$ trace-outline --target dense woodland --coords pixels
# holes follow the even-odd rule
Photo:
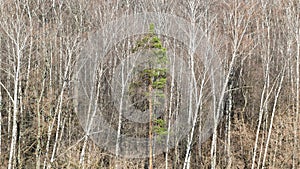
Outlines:
[[[177,0],[114,0],[110,1],[104,0],[14,0],[0,0],[0,168],[115,168],[175,168],[228,168],[300,168],[300,115],[300,0],[214,0],[210,1],[198,0],[181,1]],[[79,118],[85,110],[77,99],[78,91],[76,85],[79,62],[84,57],[81,53],[93,33],[103,28],[105,24],[122,17],[144,12],[167,13],[184,19],[202,30],[218,56],[223,76],[219,79],[222,83],[224,96],[219,98],[219,109],[213,109],[209,106],[214,100],[213,88],[206,87],[213,83],[208,78],[207,86],[201,86],[205,66],[198,55],[193,56],[194,62],[189,62],[190,48],[182,45],[180,41],[161,35],[155,40],[154,47],[162,51],[171,49],[189,63],[191,70],[195,76],[195,86],[201,88],[205,96],[192,114],[194,119],[191,128],[182,139],[164,153],[143,158],[126,158],[107,150],[105,146],[97,145],[97,140],[88,135]],[[105,119],[111,121],[111,127],[128,132],[134,127],[135,137],[147,137],[152,135],[150,125],[126,124],[118,125],[121,121],[111,102],[107,101],[115,94],[109,88],[113,83],[109,79],[120,62],[128,55],[134,53],[139,46],[137,42],[150,35],[140,35],[122,40],[110,49],[107,55],[108,60],[104,63],[93,63],[98,66],[95,85],[97,89],[94,103],[99,103],[99,110],[103,112]],[[201,112],[216,113],[222,117],[205,140],[201,140]],[[180,96],[173,94],[180,82],[170,80],[167,75],[159,76],[148,74],[146,80],[154,77],[164,84],[167,98]],[[148,86],[150,91],[163,87],[153,85],[155,81],[145,84],[137,79],[135,85],[129,87],[134,91]],[[151,101],[143,99],[143,103],[134,105],[139,109],[151,109]],[[132,99],[141,100],[141,93],[133,93]],[[180,100],[169,99],[171,106],[175,107]],[[163,125],[164,120],[152,122]],[[174,90],[169,85],[175,84]],[[167,130],[159,128],[162,133]],[[150,44],[143,46],[149,48]],[[160,69],[153,72],[164,70]]]

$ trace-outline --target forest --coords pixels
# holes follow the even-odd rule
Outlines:
[[[300,167],[300,0],[294,0],[162,0],[12,0],[0,0],[0,168],[73,169],[194,169],[203,168],[222,169],[240,169],[249,168],[296,169]]]

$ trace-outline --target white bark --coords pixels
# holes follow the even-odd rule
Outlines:
[[[22,52],[20,48],[18,43],[16,44],[17,58],[17,62],[15,68],[14,89],[13,100],[14,98],[13,107],[13,114],[12,118],[13,122],[12,131],[12,138],[10,147],[10,151],[8,167],[10,169],[10,168],[14,168],[15,164],[16,143],[17,139],[17,125],[18,107],[18,95],[19,97],[18,88],[19,80],[20,68],[21,62]]]
[[[67,57],[68,59],[65,68],[63,78],[62,76],[63,80],[61,91],[59,97],[58,104],[55,111],[55,114],[57,114],[57,126],[56,131],[55,140],[54,144],[51,158],[50,162],[53,162],[55,158],[55,154],[57,150],[56,148],[58,143],[59,133],[59,131],[61,124],[62,109],[65,89],[68,83],[68,82],[70,75],[69,75],[72,71],[72,67],[71,69],[72,63],[72,55],[76,52],[76,48],[77,42],[76,42],[78,37],[74,39],[73,42],[68,42],[67,47]],[[54,119],[51,127],[53,127],[55,121]]]
[[[271,119],[269,127],[268,134],[265,147],[265,150],[262,163],[262,168],[265,168],[265,163],[268,150],[268,148],[270,140],[272,129],[274,118],[276,110],[278,98],[281,91],[282,85],[283,80],[285,76],[286,62],[285,64],[281,73],[281,74],[278,75],[278,79],[280,76],[280,82],[279,82],[276,94],[274,100],[273,111],[272,109]]]
[[[233,100],[232,94],[233,84],[233,79],[231,79],[231,82],[229,86],[228,99],[228,103],[226,111],[226,123],[227,121],[226,128],[227,126],[226,131],[227,138],[226,143],[228,144],[225,144],[226,148],[227,158],[227,164],[226,168],[229,169],[230,169],[232,164],[231,153],[231,116]]]
[[[189,123],[187,124],[192,126],[192,131],[188,134],[190,134],[187,140],[186,150],[184,163],[183,168],[183,169],[187,168],[188,169],[190,168],[191,148],[191,144],[193,140],[194,132],[196,125],[199,107],[200,106],[202,102],[201,103],[202,95],[201,97],[202,91],[198,92],[197,89],[197,82],[195,72],[195,58],[194,58],[196,47],[195,35],[196,35],[197,28],[196,24],[197,16],[195,9],[199,5],[199,1],[194,0],[192,1],[187,2],[187,7],[189,11],[186,11],[186,12],[188,16],[187,16],[191,21],[191,26],[192,30],[190,30],[189,34],[190,40],[188,49],[188,53],[190,57],[189,60],[189,67],[192,73],[192,74],[189,78],[190,83],[189,88],[190,95],[189,100],[188,122]],[[193,103],[193,94],[196,94],[197,105],[193,115],[193,109],[192,105],[196,103]],[[196,38],[200,38],[202,37],[198,37]],[[204,79],[202,79],[203,83]],[[200,95],[197,94],[200,93]]]
[[[9,158],[8,164],[8,168],[10,169],[15,167],[16,159],[16,152],[17,130],[17,124],[19,109],[19,80],[21,68],[21,60],[23,56],[23,51],[27,42],[28,37],[23,31],[24,22],[23,19],[24,12],[19,9],[19,5],[18,1],[15,5],[15,6],[20,12],[15,14],[15,18],[6,22],[1,22],[0,26],[12,42],[14,46],[13,46],[12,50],[14,54],[15,64],[13,65],[14,67],[14,83],[13,92],[12,96],[9,95],[13,103],[12,126],[11,140]],[[9,93],[5,86],[1,83],[1,86]]]
[[[98,108],[98,100],[100,93],[100,87],[101,87],[100,83],[99,83],[95,92],[94,87],[92,88],[91,93],[91,97],[90,104],[88,112],[89,115],[91,112],[91,116],[88,118],[87,119],[89,120],[87,124],[88,125],[87,128],[86,134],[84,138],[84,142],[80,156],[80,163],[81,167],[83,167],[86,147],[87,146],[88,136],[90,135],[90,131],[92,126],[94,122],[95,117],[97,114]],[[98,79],[100,81],[101,78],[103,74],[103,70],[104,71],[102,67],[99,68],[101,69],[99,74],[98,77],[95,70],[94,75],[94,79]],[[92,94],[96,92],[96,96],[94,98],[94,94]],[[92,103],[94,103],[94,107],[92,109]]]
[[[232,22],[232,34],[233,40],[232,44],[233,48],[233,51],[231,59],[229,66],[228,72],[224,81],[223,88],[220,94],[220,99],[216,106],[215,119],[218,119],[221,112],[222,106],[222,104],[227,87],[227,86],[230,76],[231,71],[233,71],[233,67],[235,63],[235,61],[238,56],[238,54],[237,54],[239,50],[249,25],[250,21],[249,22],[251,14],[254,12],[254,5],[249,7],[247,15],[240,10],[244,10],[246,9],[241,9],[241,4],[238,0],[234,0],[234,7],[233,12],[230,17],[229,22]],[[216,166],[216,148],[217,128],[217,124],[216,122],[214,123],[213,136],[211,150],[211,168],[214,169]]]
[[[169,147],[170,135],[171,127],[170,129],[171,124],[171,120],[170,120],[171,118],[173,106],[172,107],[173,103],[172,103],[174,98],[173,94],[174,90],[174,78],[171,79],[171,84],[170,88],[171,88],[170,92],[170,96],[169,100],[170,99],[168,107],[169,110],[168,115],[168,121],[167,136],[166,145],[167,143],[166,147],[165,164],[165,168],[168,169],[168,157]],[[172,73],[171,77],[174,77],[175,69],[175,65],[174,63],[171,67],[172,69]],[[176,56],[176,54],[174,51],[173,55],[174,55],[173,59],[175,60]],[[175,45],[175,40],[174,42],[174,47]]]

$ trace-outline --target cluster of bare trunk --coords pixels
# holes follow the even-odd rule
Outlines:
[[[150,168],[289,168],[300,168],[299,125],[300,89],[300,2],[296,0],[227,0],[217,1],[191,0],[187,1],[145,0],[137,1],[127,0],[99,1],[68,0],[64,1],[51,0],[47,1],[20,0],[16,1],[0,0],[0,168],[146,168],[149,163],[149,158],[141,159],[127,159],[115,154],[96,144],[82,128],[77,115],[83,109],[77,107],[75,84],[77,75],[76,64],[80,58],[80,53],[89,38],[88,34],[101,29],[106,24],[120,17],[145,12],[168,13],[185,19],[191,23],[191,28],[201,28],[221,63],[224,76],[216,82],[209,66],[194,52],[197,41],[194,37],[196,29],[189,31],[190,45],[185,47],[180,41],[161,35],[162,40],[167,49],[172,49],[177,57],[181,57],[185,60],[192,72],[189,89],[191,93],[190,102],[194,101],[193,92],[197,94],[195,105],[196,109],[188,109],[190,129],[186,137],[175,144],[173,148],[166,147],[165,153],[150,158],[150,164]],[[106,101],[113,94],[108,90],[110,83],[105,84],[100,81],[113,75],[117,66],[131,51],[135,41],[143,35],[122,40],[109,51],[107,55],[110,59],[99,64],[94,77],[96,81],[95,92],[89,101],[93,106],[90,112],[96,107],[107,111],[111,103]],[[110,114],[105,112],[106,118],[118,132],[118,136],[127,131],[133,124],[122,121],[122,114]],[[178,108],[175,103],[180,102],[180,94],[176,93],[176,80],[171,81],[168,108],[164,116],[169,118]],[[211,136],[204,140],[202,130],[205,126],[201,115],[208,112],[213,113]],[[132,136],[143,137],[148,126],[135,126],[131,132]],[[122,112],[122,103],[120,106],[110,112]],[[222,89],[213,88],[221,83]],[[220,121],[215,119],[224,116]],[[171,125],[167,123],[169,132]]]

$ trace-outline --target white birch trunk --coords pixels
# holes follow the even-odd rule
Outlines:
[[[283,80],[285,76],[285,66],[286,66],[285,64],[281,73],[281,75],[277,75],[281,77],[278,86],[274,101],[273,110],[272,109],[271,119],[269,127],[268,134],[266,142],[264,154],[262,164],[262,168],[265,168],[266,156],[267,156],[268,148],[270,140],[272,129],[274,118],[276,110],[277,103],[279,95],[281,91],[282,85]]]

